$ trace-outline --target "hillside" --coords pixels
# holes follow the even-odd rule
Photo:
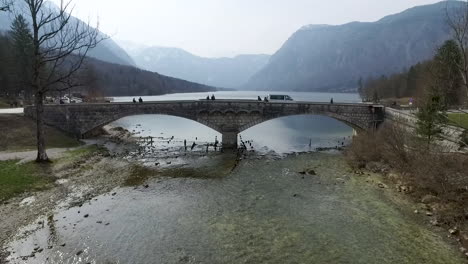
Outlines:
[[[143,47],[135,45],[129,45],[121,44],[132,57],[138,67],[151,71],[158,72],[162,74],[195,82],[218,87],[235,88],[245,84],[247,80],[266,65],[269,59],[269,55],[240,55],[233,58],[205,58],[194,55],[182,49],[177,48],[159,47]]]
[[[414,64],[432,57],[437,47],[450,37],[450,31],[446,23],[446,1],[437,4],[415,7],[395,15],[388,16],[376,22],[369,23],[355,22],[339,26],[321,25],[312,25],[303,27],[290,37],[277,53],[272,56],[268,64],[250,79],[245,88],[259,90],[333,91],[355,91],[359,79],[391,74],[400,72]],[[451,2],[451,7],[457,6],[461,2]]]
[[[95,89],[105,96],[133,96],[160,95],[170,93],[182,93],[195,92],[216,91],[216,88],[166,76],[133,67],[109,63],[95,59],[89,58],[86,62],[83,72],[85,83],[90,83],[91,89]]]
[[[105,61],[124,65],[130,65],[135,66],[135,64],[131,58],[119,45],[106,35],[100,31],[99,36],[101,38],[107,38],[100,43],[97,47],[89,51],[89,56]],[[10,30],[10,25],[14,19],[14,15],[10,13],[4,12],[0,12],[0,32],[3,31],[4,32]],[[19,10],[26,10],[23,1],[15,1],[14,3],[16,12]],[[69,23],[76,24],[83,24],[84,22],[74,17],[73,16]],[[59,8],[50,2],[47,3],[50,5],[51,10],[56,10]],[[31,23],[29,18],[27,14],[23,16]]]

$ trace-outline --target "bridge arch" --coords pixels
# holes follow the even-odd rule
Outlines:
[[[292,103],[282,102],[277,103],[273,102],[268,103],[256,101],[234,100],[218,100],[214,101],[199,100],[195,101],[178,101],[148,102],[140,104],[128,103],[86,104],[54,105],[45,105],[43,114],[45,123],[81,138],[95,129],[127,116],[153,114],[175,116],[195,121],[213,129],[223,135],[223,147],[237,147],[237,137],[238,133],[256,125],[275,118],[298,115],[318,115],[327,116],[343,122],[354,128],[365,130],[374,127],[384,119],[385,111],[384,106],[363,104],[335,104],[304,102],[296,102]],[[36,114],[34,106],[27,106],[25,110],[25,115],[34,118]]]
[[[347,125],[355,130],[359,131],[368,129],[367,125],[363,127],[364,124],[358,124],[349,118],[348,117],[332,113],[325,112],[320,114],[314,113],[289,114],[271,117],[264,117],[260,115],[255,116],[255,118],[249,122],[244,124],[243,125],[239,127],[239,132],[242,132],[257,125],[261,124],[268,121],[273,120],[280,118],[295,116],[308,116],[306,115],[315,116],[325,116],[341,122]]]

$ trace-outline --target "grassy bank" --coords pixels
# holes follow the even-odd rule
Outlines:
[[[448,116],[450,123],[456,126],[468,129],[468,114],[462,113],[449,113]]]
[[[51,186],[53,179],[49,175],[50,168],[48,164],[39,164],[32,162],[19,165],[17,164],[18,160],[12,160],[10,161],[0,161],[0,201],[7,200],[26,191],[36,191],[43,190]]]
[[[0,139],[0,151],[15,151],[34,150],[36,147],[36,125],[34,121],[21,115],[12,115],[0,115],[0,126],[2,129]],[[46,126],[45,132],[46,136],[46,142],[47,148],[64,148],[80,146],[81,144],[79,141],[67,135],[56,129]]]

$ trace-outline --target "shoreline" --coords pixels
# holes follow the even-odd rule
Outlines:
[[[5,246],[18,238],[20,228],[36,223],[39,225],[45,223],[43,219],[61,209],[80,206],[104,194],[112,194],[113,190],[127,186],[132,186],[145,188],[145,182],[150,178],[159,178],[162,174],[158,169],[145,167],[133,160],[129,160],[124,157],[127,150],[136,147],[136,139],[131,136],[135,135],[126,129],[111,126],[106,129],[109,134],[98,139],[99,147],[90,154],[69,159],[65,156],[54,163],[53,175],[54,179],[53,185],[49,190],[32,193],[25,193],[0,204],[0,215],[6,215],[4,227],[0,233],[0,262],[5,261],[8,255]],[[410,200],[407,195],[403,195],[395,188],[387,186],[384,175],[368,171],[353,171],[343,171],[343,173],[352,173],[356,179],[351,178],[352,181],[359,181],[359,184],[367,184],[371,187],[382,191],[387,199],[414,207],[419,206],[414,200]],[[242,153],[225,176],[229,174],[245,161],[252,162],[259,160],[269,161],[280,160],[285,160],[290,158],[312,156],[318,153],[335,156],[344,161],[345,157],[342,151],[330,153],[324,153],[319,151],[310,153],[292,153],[285,155],[266,155],[249,152]],[[427,223],[426,218],[406,211],[408,217],[419,220],[422,225]],[[174,167],[169,169],[175,178],[180,177],[184,167]],[[441,228],[429,225],[425,227],[432,232],[443,234]],[[102,148],[109,143],[119,145],[117,149]],[[456,240],[451,239],[446,242],[450,244]],[[87,148],[94,145],[88,145],[81,148]],[[455,251],[457,246],[451,245]],[[364,175],[367,179],[360,179]],[[150,175],[141,177],[141,174]],[[106,177],[112,174],[112,178]]]

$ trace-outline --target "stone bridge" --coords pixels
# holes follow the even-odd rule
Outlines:
[[[358,130],[375,129],[385,118],[385,109],[382,105],[360,104],[337,104],[306,102],[265,102],[249,100],[217,100],[213,101],[201,100],[191,101],[163,101],[139,103],[116,103],[49,105],[44,105],[44,123],[81,138],[90,136],[98,129],[114,121],[127,116],[149,114],[160,114],[181,117],[201,123],[217,131],[222,134],[222,143],[224,148],[237,148],[238,133],[258,124],[276,118],[295,115],[323,115],[339,120]],[[35,118],[36,110],[34,106],[27,106],[24,114],[29,117]]]

